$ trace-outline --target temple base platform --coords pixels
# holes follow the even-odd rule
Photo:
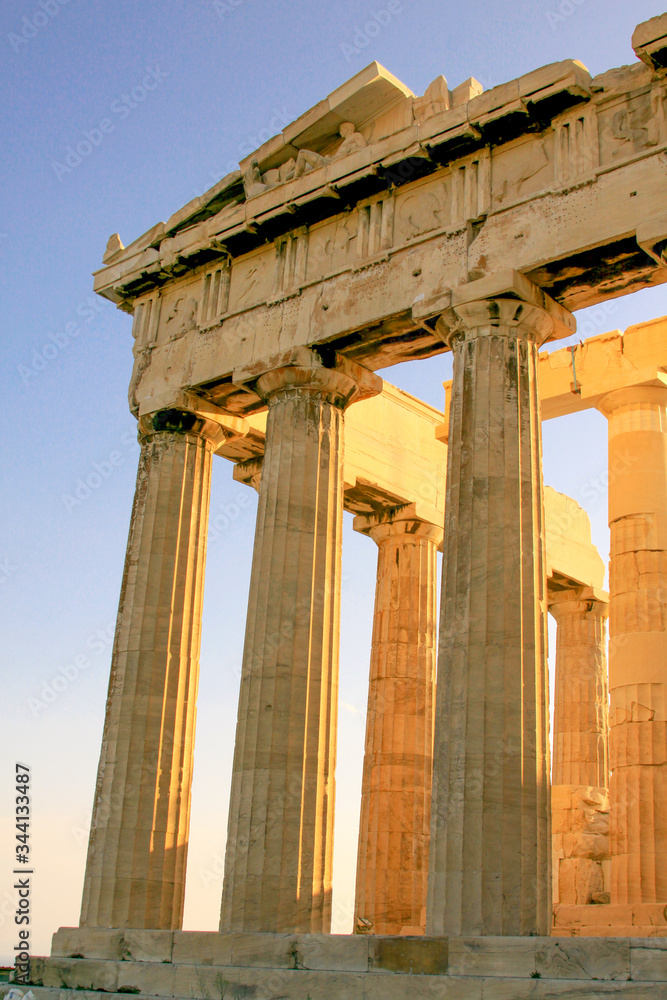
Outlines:
[[[0,984],[0,1000],[12,985],[34,992],[35,1000],[83,1000],[82,992],[105,992],[114,1000],[126,1000],[128,994],[149,998],[182,998],[188,1000],[411,1000],[535,1000],[622,997],[626,1000],[667,1000],[667,939],[658,932],[648,937],[480,937],[448,938],[287,934],[223,934],[207,932],[61,928],[54,936],[51,958],[31,958],[31,984]]]

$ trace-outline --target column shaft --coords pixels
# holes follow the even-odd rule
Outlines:
[[[609,811],[608,694],[605,621],[608,615],[608,602],[590,588],[550,594],[550,609],[558,624],[556,650],[554,744],[552,784],[552,827],[554,903],[583,904],[601,901],[606,886],[602,862],[609,859]]]
[[[187,852],[211,464],[213,449],[211,441],[200,433],[194,415],[170,412],[166,419],[145,425],[122,585],[84,885],[81,925],[87,927],[180,928],[182,920]]]
[[[337,371],[293,367],[263,375],[257,386],[269,405],[251,579],[233,773],[220,930],[225,931],[328,931],[330,927],[334,805],[334,783],[338,684],[340,579],[343,500],[342,469],[344,409],[356,390],[352,378]]]
[[[453,337],[454,369],[450,422],[436,719],[427,933],[435,935],[511,935],[548,933],[550,924],[550,829],[545,558],[540,416],[536,364],[538,347],[554,328],[548,315],[536,306],[510,299],[490,299],[456,307],[455,313],[464,327]]]
[[[397,934],[410,927],[412,934],[424,929],[428,867],[432,765],[436,635],[436,555],[443,529],[414,518],[401,519],[400,513],[390,522],[377,518],[368,532],[379,546],[369,689],[356,888],[355,925],[359,929],[360,919],[371,922],[373,934]]]
[[[610,563],[610,707],[612,903],[650,903],[667,901],[667,388],[651,386],[615,390],[602,399],[599,406],[609,419],[609,515],[611,538]]]
[[[577,785],[607,788],[609,783],[608,746],[608,693],[605,624],[608,613],[607,602],[567,592],[549,605],[558,625],[556,647],[553,785]]]

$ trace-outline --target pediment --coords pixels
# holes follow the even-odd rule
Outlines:
[[[340,143],[339,128],[345,122],[352,122],[360,133],[370,135],[374,121],[403,105],[411,107],[414,95],[408,87],[377,62],[372,62],[362,70],[290,124],[278,135],[270,139],[239,163],[241,171],[246,173],[253,160],[257,160],[261,173],[279,167],[292,157],[296,158],[301,149],[307,149],[325,155],[332,153]]]

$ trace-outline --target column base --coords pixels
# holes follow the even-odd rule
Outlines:
[[[667,996],[667,941],[627,937],[604,941],[593,938],[570,940],[545,937],[484,937],[452,938],[279,934],[224,934],[205,932],[111,930],[62,928],[54,937],[52,957],[31,959],[31,988],[37,1000],[80,1000],[80,990],[102,990],[122,1000],[130,993],[153,998],[187,997],[196,1000],[269,1000],[278,996],[283,1000],[330,1000],[334,997],[352,1000],[434,1000],[447,997],[459,1000],[519,1000],[566,995],[570,1000],[612,995],[630,998]],[[0,1000],[10,985],[0,985]]]

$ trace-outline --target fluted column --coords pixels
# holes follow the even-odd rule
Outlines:
[[[175,409],[158,412],[139,420],[141,452],[121,591],[102,744],[93,811],[82,904],[81,927],[180,928],[182,921],[187,853],[211,464],[214,450],[226,437],[218,421]]]
[[[433,935],[512,935],[547,934],[550,926],[550,824],[545,550],[540,415],[536,364],[538,347],[554,333],[554,323],[540,290],[533,294],[545,307],[514,298],[488,298],[456,304],[438,323],[453,349],[454,361],[450,422],[435,735],[427,933]]]
[[[608,788],[608,692],[605,624],[609,613],[607,596],[588,587],[577,591],[567,591],[550,596],[549,609],[557,623],[556,660],[555,679],[553,785],[577,785]]]
[[[598,403],[609,424],[610,615],[609,670],[610,684],[610,709],[612,904],[667,902],[667,386],[658,384],[614,390]]]
[[[411,508],[400,508],[382,515],[355,517],[355,529],[368,533],[378,545],[377,579],[372,642],[356,887],[355,928],[382,934],[398,934],[409,928],[413,934],[424,930],[430,825],[436,637],[436,555],[444,529],[415,517]]]
[[[326,931],[330,929],[338,679],[341,543],[343,503],[342,465],[344,409],[360,392],[361,383],[377,392],[381,381],[357,365],[344,364],[335,370],[319,367],[286,367],[261,376],[255,388],[268,404],[265,454],[262,469],[244,651],[232,784],[220,930],[225,931]]]
[[[552,823],[554,903],[585,904],[601,900],[605,887],[603,863],[609,856],[609,809],[608,690],[606,652],[607,595],[590,587],[550,594],[549,609],[557,622],[552,790]]]

